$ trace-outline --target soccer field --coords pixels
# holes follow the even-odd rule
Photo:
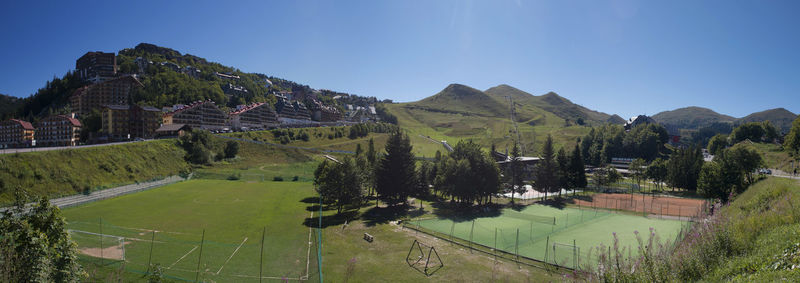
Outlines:
[[[686,223],[682,221],[657,219],[625,214],[618,214],[602,210],[567,208],[560,209],[542,205],[531,205],[520,211],[505,208],[499,216],[470,219],[453,219],[441,218],[416,220],[406,225],[413,228],[417,227],[435,232],[440,236],[451,236],[491,248],[496,248],[510,254],[522,256],[571,268],[596,263],[597,248],[613,246],[615,233],[620,247],[629,250],[633,248],[633,255],[638,248],[637,231],[645,242],[652,227],[661,241],[672,243]]]
[[[147,269],[147,263],[160,264],[168,279],[194,281],[198,274],[201,280],[220,282],[258,282],[260,271],[265,279],[294,279],[305,278],[317,268],[315,257],[316,237],[303,223],[312,214],[306,208],[315,194],[309,182],[255,182],[212,180],[191,180],[139,193],[65,209],[63,213],[68,222],[68,227],[84,258],[97,262],[102,255],[102,264],[124,265],[127,272],[144,273]],[[263,265],[259,267],[262,257],[262,234],[265,230]]]

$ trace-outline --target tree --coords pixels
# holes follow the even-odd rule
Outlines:
[[[329,203],[334,203],[337,207],[337,213],[341,213],[344,206],[359,203],[362,195],[362,183],[352,158],[346,157],[339,162],[329,162],[326,160],[321,163],[315,171],[315,178],[314,183],[317,191],[323,199]]]
[[[716,155],[720,152],[719,151],[727,147],[728,145],[728,135],[720,134],[716,134],[709,140],[707,149],[710,155]]]
[[[226,158],[235,158],[239,151],[239,143],[238,143],[234,141],[228,141],[224,149],[224,153]]]
[[[629,164],[629,170],[631,173],[634,180],[637,184],[639,186],[641,186],[641,181],[646,178],[647,163],[644,159],[638,158]]]
[[[508,190],[510,190],[511,194],[511,203],[514,203],[514,197],[516,193],[524,193],[523,184],[523,165],[520,159],[520,154],[518,144],[514,143],[511,154],[511,159],[505,169],[505,173],[509,186]]]
[[[390,135],[385,146],[386,155],[381,158],[376,169],[376,189],[379,199],[391,205],[406,201],[408,197],[416,186],[416,175],[415,164],[409,137],[398,130]]]
[[[607,186],[616,182],[621,178],[621,176],[616,169],[610,166],[602,167],[596,169],[593,175],[596,183],[600,186]]]
[[[667,177],[667,162],[660,158],[655,158],[650,164],[647,168],[646,174],[648,178],[654,181],[659,188],[660,188]]]
[[[193,130],[180,138],[180,144],[186,152],[185,160],[195,164],[209,164],[212,159],[212,151],[213,145],[211,139],[211,135],[209,132],[202,130]]]
[[[556,162],[558,167],[557,173],[558,183],[558,188],[567,188],[570,186],[571,180],[570,182],[569,161],[566,152],[563,147],[558,151],[556,158]],[[560,198],[563,190],[559,189],[558,192],[558,197]]]
[[[698,189],[701,194],[707,197],[720,199],[724,202],[729,201],[729,196],[733,193],[739,193],[744,192],[749,185],[756,182],[752,175],[756,168],[760,167],[763,161],[756,150],[747,145],[741,144],[735,146],[721,151],[715,158],[713,162],[705,164],[702,169],[698,182]]]
[[[453,152],[446,157],[442,157],[443,161],[439,163],[441,168],[437,172],[438,175],[436,179],[437,188],[441,188],[451,196],[451,201],[458,200],[459,203],[466,204],[471,204],[476,201],[480,204],[491,201],[491,196],[499,191],[500,185],[499,169],[494,161],[487,153],[483,152],[479,145],[470,140],[468,141],[461,141],[454,147]]]
[[[784,143],[784,147],[791,151],[797,157],[800,150],[800,115],[792,122],[792,126],[789,132],[785,137]]]
[[[557,177],[558,167],[554,159],[554,153],[552,141],[552,137],[548,134],[543,146],[541,159],[537,165],[535,183],[538,192],[539,191],[545,193],[545,200],[547,200],[547,194],[555,191],[558,187],[559,182]]]
[[[24,206],[28,199],[19,187],[16,194],[15,206],[3,213],[0,219],[0,271],[0,281],[7,282],[79,282],[87,276],[78,262],[76,245],[71,239],[65,228],[66,222],[59,208],[55,207],[45,198],[37,198],[33,207],[29,209]]]
[[[764,138],[765,134],[764,124],[759,122],[751,122],[740,125],[733,130],[731,134],[731,138],[734,144],[746,140],[750,140],[754,142],[759,142]]]
[[[672,187],[682,188],[691,191],[696,191],[697,187],[697,181],[704,162],[701,149],[699,146],[692,146],[694,147],[677,149],[670,157],[667,168],[668,170],[667,183]]]
[[[569,177],[570,183],[569,187],[574,189],[575,188],[585,188],[588,184],[585,172],[585,168],[583,158],[581,154],[580,142],[575,144],[575,147],[570,156],[569,168],[570,178]]]

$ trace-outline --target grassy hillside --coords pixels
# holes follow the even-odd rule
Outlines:
[[[23,188],[32,194],[56,197],[79,193],[83,191],[139,182],[190,171],[190,166],[183,159],[185,152],[175,144],[175,140],[160,140],[145,142],[86,148],[10,154],[0,155],[0,205],[8,204],[12,201],[15,188]]]
[[[792,158],[787,151],[784,151],[782,146],[777,144],[765,143],[753,143],[745,141],[744,143],[750,143],[761,155],[764,161],[764,167],[777,169],[781,170],[785,172],[792,172],[792,168],[791,164]]]
[[[653,119],[660,123],[672,125],[682,129],[696,129],[708,126],[716,122],[734,122],[736,118],[726,115],[720,114],[708,108],[696,107],[691,107],[680,108],[670,111],[664,111],[652,116]]]
[[[535,96],[531,94],[507,85],[500,85],[486,90],[485,93],[493,97],[507,107],[508,103],[506,97],[509,96],[513,98],[517,107],[530,105],[545,111],[550,112],[560,117],[575,122],[579,117],[587,123],[598,124],[603,124],[608,122],[615,123],[625,123],[617,116],[595,111],[574,103],[567,99],[555,93],[551,92],[541,96]]]
[[[506,147],[511,147],[515,136],[513,126],[510,120],[510,108],[502,93],[514,96],[517,123],[525,150],[524,154],[534,154],[540,149],[546,135],[552,134],[556,143],[562,145],[572,146],[577,139],[588,133],[589,127],[575,125],[575,120],[568,121],[554,113],[545,110],[530,101],[538,100],[531,95],[520,91],[506,91],[513,88],[506,86],[500,86],[498,91],[493,91],[492,94],[461,85],[450,85],[438,94],[417,102],[394,104],[387,104],[386,108],[397,117],[399,126],[407,131],[417,155],[431,156],[443,148],[440,141],[445,140],[453,146],[460,140],[472,139],[488,149],[493,143],[499,151],[504,151]],[[541,104],[550,107],[559,103],[554,100],[555,96],[551,95],[544,98],[549,103]],[[561,100],[562,104],[572,104],[567,100]]]
[[[792,122],[796,119],[798,115],[791,112],[783,108],[775,108],[777,109],[772,109],[754,113],[737,120],[738,123],[756,122],[769,121],[778,129],[782,131],[787,132],[790,130]]]
[[[262,173],[271,173],[271,169],[278,165],[295,164],[304,164],[303,168],[310,166],[306,164],[317,162],[308,151],[282,148],[243,142],[241,142],[238,157],[203,166],[191,165],[184,160],[185,151],[178,146],[175,139],[167,139],[108,146],[10,154],[0,155],[0,206],[8,205],[13,201],[15,188],[24,188],[31,194],[47,196],[51,198],[64,196],[139,182],[147,181],[181,173],[196,171],[221,170],[245,170],[262,168]],[[213,142],[221,146],[226,140],[215,138]]]

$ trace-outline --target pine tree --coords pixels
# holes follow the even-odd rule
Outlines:
[[[569,166],[568,168],[569,162],[565,149],[562,147],[557,154],[556,160],[558,168],[557,172],[558,184],[557,183],[558,191],[558,195],[561,199],[562,188],[568,188],[570,181]]]
[[[584,160],[581,154],[582,153],[581,149],[579,145],[581,143],[576,143],[575,147],[570,157],[569,169],[570,175],[570,188],[584,188],[588,185],[584,168]]]
[[[398,130],[389,136],[385,147],[386,155],[380,158],[376,171],[376,189],[379,199],[391,205],[399,203],[404,203],[416,187],[416,174],[415,163],[410,142],[409,137]]]
[[[554,159],[554,153],[552,141],[552,137],[548,135],[543,146],[541,158],[537,166],[535,183],[538,191],[545,193],[545,200],[547,200],[548,193],[555,192],[555,188],[558,187],[557,169],[557,165]]]

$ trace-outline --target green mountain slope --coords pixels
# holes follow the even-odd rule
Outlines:
[[[487,89],[485,92],[499,101],[504,101],[504,105],[508,105],[506,97],[510,97],[519,105],[531,105],[545,111],[550,112],[563,119],[575,122],[580,118],[585,122],[590,124],[619,123],[624,123],[623,119],[616,119],[612,116],[608,114],[592,110],[574,103],[567,99],[553,92],[550,92],[541,96],[536,96],[505,84]]]
[[[754,113],[753,113],[737,120],[737,123],[758,122],[769,121],[777,128],[787,133],[791,127],[791,123],[796,119],[798,115],[791,112],[783,108],[777,108]]]
[[[681,108],[670,111],[664,111],[652,116],[653,119],[660,123],[671,125],[681,129],[696,129],[708,126],[716,122],[734,122],[736,119],[730,116],[718,113],[708,108],[696,107],[689,107]]]
[[[447,113],[493,117],[502,117],[508,113],[508,108],[499,103],[482,91],[460,84],[451,84],[437,94],[416,102],[408,103],[408,107],[418,107],[425,110]]]
[[[436,150],[445,150],[439,142],[446,139],[452,146],[460,140],[471,139],[487,148],[494,144],[499,151],[504,151],[506,147],[510,148],[516,136],[510,118],[510,110],[507,100],[496,92],[491,94],[467,86],[454,84],[447,87],[435,95],[412,103],[387,104],[386,108],[398,118],[398,125],[409,133],[417,155],[432,156]],[[571,123],[551,112],[547,111],[524,99],[524,95],[531,96],[522,92],[514,92],[515,100],[516,119],[525,154],[534,155],[539,150],[546,134],[552,134],[556,143],[563,145],[573,145],[577,138],[587,133],[589,128]]]
[[[4,120],[11,118],[15,113],[18,107],[22,104],[22,100],[16,97],[10,96],[4,94],[0,94],[0,119]]]

